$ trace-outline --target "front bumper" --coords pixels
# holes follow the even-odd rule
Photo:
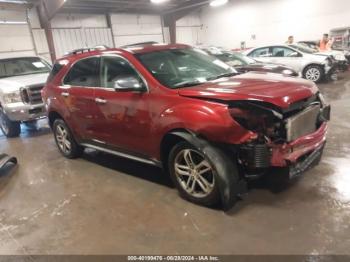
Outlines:
[[[343,72],[347,72],[349,68],[349,63],[346,61],[339,61],[338,63],[337,61],[337,66],[339,70],[339,71]]]
[[[284,167],[295,164],[304,156],[313,152],[324,146],[326,139],[327,130],[328,126],[326,122],[324,122],[317,131],[308,135],[301,137],[294,141],[288,144],[278,145],[271,145],[271,159],[270,163],[272,167]]]
[[[46,117],[46,112],[44,104],[31,105],[27,105],[22,103],[15,103],[17,104],[4,105],[3,109],[8,118],[12,121],[30,121]]]

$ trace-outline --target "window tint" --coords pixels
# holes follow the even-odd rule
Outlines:
[[[53,80],[54,78],[60,71],[63,67],[64,66],[58,63],[55,63],[51,71],[47,81],[49,82]]]
[[[288,57],[292,54],[296,52],[295,51],[289,48],[283,47],[274,47],[272,52],[272,56],[275,57]]]
[[[118,57],[103,57],[102,60],[102,72],[101,83],[103,87],[110,88],[114,88],[115,84],[117,80],[122,78],[133,77],[137,78],[141,83],[142,81],[138,74],[132,67],[129,63],[129,62],[122,58]]]
[[[64,81],[64,84],[68,85],[77,86],[96,87],[100,85],[99,76],[99,59],[101,59],[97,57],[94,57],[85,59],[79,61],[75,64],[73,66],[67,75]]]
[[[270,52],[270,48],[268,47],[264,48],[260,48],[253,51],[250,55],[250,56],[255,57],[270,57],[273,55]]]

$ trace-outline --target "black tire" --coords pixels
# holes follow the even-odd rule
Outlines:
[[[53,126],[53,130],[56,143],[57,146],[62,155],[66,157],[66,158],[73,159],[80,157],[82,155],[84,148],[79,145],[75,140],[73,135],[69,128],[66,124],[62,119],[56,119],[54,122]],[[68,148],[66,143],[64,143],[68,141],[70,145],[70,147]],[[62,134],[62,130],[66,131],[65,135]],[[62,135],[64,138],[64,140],[61,139]]]
[[[9,138],[17,137],[20,135],[21,131],[20,122],[12,121],[8,118],[6,114],[0,109],[0,127],[4,135]]]
[[[303,77],[308,80],[312,81],[316,83],[318,83],[324,79],[324,71],[322,67],[317,65],[310,65],[306,67],[303,72]]]
[[[218,205],[220,202],[220,188],[219,184],[223,180],[221,180],[217,171],[219,166],[227,166],[227,164],[232,162],[218,149],[209,145],[206,147],[211,147],[204,150],[210,152],[215,155],[215,161],[209,159],[207,155],[200,149],[199,149],[187,142],[183,141],[175,145],[170,152],[168,160],[168,166],[170,175],[173,182],[177,188],[181,196],[186,199],[192,202],[200,205],[212,207]],[[209,182],[212,183],[212,190],[206,195],[199,197],[197,194],[196,196],[187,192],[184,187],[185,182],[189,181],[180,181],[179,175],[176,174],[175,167],[175,163],[179,163],[177,159],[184,150],[190,150],[196,154],[197,162],[200,157],[209,164],[212,169],[212,173],[211,171],[206,174],[205,173],[202,175],[206,175]],[[229,175],[237,178],[238,182],[238,172],[233,168],[229,168],[224,172],[229,172]],[[212,175],[214,179],[214,184],[209,177]],[[238,200],[238,195],[233,204]],[[200,184],[197,184],[198,189]],[[196,163],[196,160],[192,161]]]

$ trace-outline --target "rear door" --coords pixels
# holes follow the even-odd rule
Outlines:
[[[63,81],[63,85],[59,87],[59,95],[69,112],[69,115],[67,119],[69,125],[73,130],[78,135],[80,139],[87,140],[92,139],[94,135],[93,130],[96,107],[96,104],[94,100],[94,88],[100,86],[100,57],[89,57],[78,61],[73,65]]]

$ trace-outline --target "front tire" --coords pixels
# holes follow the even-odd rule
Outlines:
[[[8,118],[6,114],[0,109],[0,128],[5,136],[9,138],[17,137],[20,135],[21,131],[20,122],[12,121]]]
[[[315,65],[310,65],[305,68],[303,75],[305,79],[312,81],[316,83],[319,83],[324,77],[324,71],[321,66]]]
[[[67,158],[72,159],[77,158],[81,156],[83,152],[83,147],[79,146],[75,140],[69,128],[66,124],[62,119],[58,119],[54,121],[53,128],[55,140],[61,154]]]
[[[218,204],[220,198],[220,194],[218,186],[218,178],[214,166],[209,159],[206,158],[202,152],[187,142],[181,142],[173,147],[169,156],[169,162],[168,164],[171,177],[179,192],[182,197],[194,203],[206,206],[212,206]]]

